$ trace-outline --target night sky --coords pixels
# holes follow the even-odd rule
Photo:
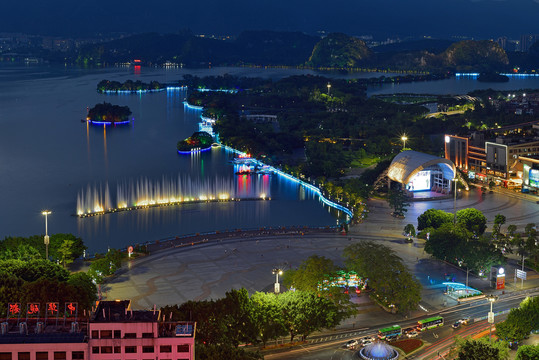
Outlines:
[[[159,1],[117,0],[76,1],[72,0],[27,0],[23,1],[3,1],[0,10],[0,32],[18,32],[47,35],[84,36],[100,33],[121,32],[176,32],[181,29],[189,28],[195,33],[235,35],[244,30],[263,30],[300,31],[313,34],[320,30],[331,32],[342,32],[352,35],[372,35],[380,39],[389,36],[429,36],[447,38],[451,36],[471,36],[477,38],[495,38],[501,36],[517,38],[522,34],[539,34],[539,0],[482,0],[478,1],[464,0],[351,0],[312,1],[300,0],[163,0]]]

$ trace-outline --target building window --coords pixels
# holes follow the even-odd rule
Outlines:
[[[100,338],[103,339],[112,339],[112,331],[110,330],[101,330],[100,333]]]
[[[114,330],[114,338],[121,338],[121,330]]]
[[[136,338],[136,333],[125,333],[124,336],[124,338],[128,339],[132,339]]]
[[[154,353],[154,347],[152,346],[143,346],[142,348],[142,352],[145,353]]]
[[[121,353],[121,347],[119,346],[114,346],[114,353]]]
[[[30,352],[19,352],[18,355],[18,360],[30,360]]]
[[[101,353],[104,354],[108,354],[112,353],[112,347],[110,346],[102,346],[101,349]]]
[[[66,352],[54,352],[54,360],[65,360],[67,359],[66,354]]]
[[[137,353],[137,347],[135,346],[126,346],[125,349],[125,353]]]
[[[84,360],[84,351],[73,351],[72,354],[72,359],[75,360]]]
[[[149,332],[151,333],[142,333],[142,338],[153,338],[153,333]]]
[[[12,360],[12,356],[11,352],[0,352],[0,360]]]
[[[177,352],[189,352],[189,344],[184,344],[182,345],[177,345]]]
[[[91,334],[92,339],[98,339],[99,337],[99,331],[97,330],[93,330],[92,329]]]
[[[172,351],[172,346],[170,345],[161,345],[160,348],[160,352],[163,353],[171,353]]]
[[[36,360],[48,360],[48,352],[36,352]]]
[[[95,354],[99,354],[99,347],[94,346],[93,348],[92,346],[92,353]]]

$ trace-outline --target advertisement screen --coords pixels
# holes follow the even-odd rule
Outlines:
[[[421,191],[430,190],[431,188],[431,175],[430,171],[420,171],[415,175],[409,183],[408,186],[408,190],[413,191]]]
[[[539,170],[537,169],[530,169],[529,174],[529,182],[530,186],[535,187],[539,187]]]

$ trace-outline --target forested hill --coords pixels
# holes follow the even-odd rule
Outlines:
[[[339,33],[330,34],[322,39],[298,32],[248,31],[242,33],[234,40],[220,40],[196,36],[188,32],[164,35],[155,33],[140,34],[105,43],[89,45],[82,48],[75,58],[75,62],[82,65],[103,65],[133,61],[138,58],[146,65],[160,65],[168,61],[184,64],[189,67],[238,65],[275,66],[310,66],[322,68],[384,68],[435,72],[456,71],[486,72],[491,71],[508,71],[512,65],[507,54],[499,45],[492,41],[476,41],[470,40],[453,43],[446,41],[420,41],[409,44],[403,43],[392,46],[368,48],[365,43],[357,38]],[[529,56],[528,60],[519,58],[519,65],[525,63],[531,68],[539,65],[538,57]],[[444,43],[448,47],[443,49]]]

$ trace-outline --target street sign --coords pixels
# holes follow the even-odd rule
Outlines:
[[[133,253],[133,246],[129,246],[128,249],[128,256],[130,257]]]
[[[494,322],[494,312],[489,312],[488,315],[488,323],[493,324]]]
[[[516,269],[516,277],[521,279],[526,280],[527,274],[527,272],[520,270]]]

